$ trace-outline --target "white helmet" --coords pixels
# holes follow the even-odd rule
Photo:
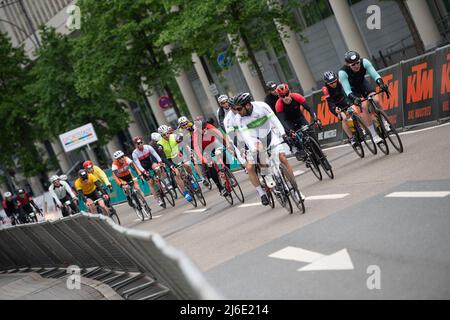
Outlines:
[[[12,193],[8,191],[6,192],[5,192],[3,196],[5,197],[3,198],[8,198],[12,196]]]
[[[58,179],[66,181],[68,179],[67,175],[64,174],[58,177],[60,178]]]
[[[220,95],[218,98],[218,103],[221,104],[223,102],[227,102],[229,98],[227,95]]]
[[[166,125],[162,125],[158,128],[158,132],[162,135],[168,133],[169,129],[170,130],[168,126]]]
[[[56,175],[52,175],[54,176],[51,176],[49,180],[50,182],[51,183],[52,183],[60,179],[60,177]]]
[[[189,122],[188,118],[184,116],[183,116],[178,119],[178,123],[180,126],[180,124]]]
[[[155,132],[154,131],[151,135],[151,140],[156,142],[160,141],[162,137],[161,136],[159,133]]]
[[[117,150],[119,151],[114,152],[113,156],[116,160],[124,156],[125,155],[121,150]]]

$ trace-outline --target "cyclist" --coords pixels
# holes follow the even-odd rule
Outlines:
[[[178,144],[182,142],[182,138],[177,138],[174,134],[170,134],[168,126],[162,125],[158,128],[158,132],[162,135],[162,139],[158,142],[162,147],[166,157],[165,162],[171,169],[174,172],[177,185],[180,189],[183,195],[188,202],[192,202],[192,196],[187,192],[183,181],[181,178],[180,173],[176,166],[184,160],[181,153]],[[190,166],[183,162],[183,166],[187,169],[185,170],[190,170]]]
[[[108,209],[103,199],[107,199],[107,195],[101,192],[102,184],[100,180],[96,178],[93,174],[89,174],[85,169],[81,169],[78,173],[78,179],[74,183],[75,188],[78,194],[85,202],[91,213],[96,213],[94,201],[100,199],[98,202],[101,207],[108,213]]]
[[[224,126],[223,121],[228,112],[229,112],[230,108],[229,101],[228,103],[229,98],[227,95],[223,94],[218,97],[219,108],[217,112],[217,118],[220,128],[225,131],[225,127]]]
[[[320,122],[312,108],[306,103],[306,99],[300,94],[291,92],[287,84],[280,84],[276,89],[279,95],[279,98],[276,104],[276,111],[279,118],[285,129],[288,133],[292,133],[298,130],[305,125],[309,125],[308,121],[305,118],[302,111],[302,107],[307,110],[315,121]],[[288,140],[292,146],[292,142],[296,146],[297,150],[295,154],[297,160],[304,161],[306,154],[302,142],[297,139],[293,140],[289,139]]]
[[[351,103],[345,92],[343,87],[339,80],[338,76],[335,72],[331,71],[327,71],[323,74],[323,78],[325,85],[322,89],[323,96],[326,98],[330,112],[334,114],[342,123],[343,130],[347,135],[352,146],[356,143],[354,135],[347,122],[348,118],[347,114],[343,110],[349,107]],[[357,112],[356,106],[353,106],[353,110]]]
[[[276,92],[277,84],[273,81],[268,81],[266,84],[266,88],[268,92],[267,96],[265,98],[265,103],[269,105],[274,113],[276,114],[276,109],[275,107],[279,97],[277,91]]]
[[[151,140],[150,144],[160,157],[163,163],[165,164],[167,163],[167,159],[165,155],[164,151],[162,147],[158,142],[162,139],[162,136],[157,132],[153,132],[151,135]],[[166,170],[161,170],[162,178],[166,179],[167,185],[169,189],[173,189],[172,183],[171,183],[167,174]]]
[[[91,160],[86,160],[83,164],[84,169],[89,173],[92,174],[99,180],[107,187],[111,193],[112,191],[112,185],[104,171],[99,167],[93,164]]]
[[[222,196],[228,196],[228,191],[221,185],[219,181],[218,172],[214,168],[211,163],[211,153],[215,153],[216,148],[222,148],[224,144],[229,146],[228,140],[224,137],[220,131],[215,127],[213,125],[203,121],[204,122],[198,123],[195,127],[192,137],[193,151],[194,149],[196,156],[200,159],[202,164],[206,166],[206,170],[211,178],[215,183],[219,191]]]
[[[17,199],[16,198],[11,192],[8,191],[3,194],[3,197],[2,206],[5,212],[5,213],[10,220],[12,225],[16,225],[16,223],[23,223],[27,222],[23,214],[19,208]],[[18,221],[15,220],[18,218]]]
[[[265,206],[269,205],[269,200],[265,192],[262,188],[253,166],[255,163],[254,158],[252,155],[262,151],[263,146],[262,141],[266,142],[267,148],[270,148],[272,156],[278,156],[280,160],[286,167],[290,174],[294,177],[292,168],[288,162],[286,156],[289,152],[288,146],[283,142],[287,137],[283,125],[270,108],[265,102],[253,101],[252,97],[250,93],[242,93],[237,95],[234,100],[235,108],[239,115],[238,127],[242,137],[250,152],[247,156],[247,168],[249,177],[257,192],[261,199],[262,204]],[[269,186],[276,185],[268,173],[266,176]]]
[[[38,213],[42,216],[43,216],[42,211],[37,205],[34,201],[32,197],[28,195],[28,194],[25,190],[21,188],[22,189],[18,189],[17,194],[17,202],[18,200],[19,209],[21,209],[25,215],[29,215],[34,212]]]
[[[114,160],[112,164],[112,168],[113,176],[117,183],[123,190],[127,198],[129,206],[134,208],[134,204],[132,200],[131,195],[129,191],[129,184],[133,183],[136,190],[144,197],[144,195],[140,189],[138,182],[134,181],[134,177],[131,171],[132,166],[141,180],[142,178],[142,173],[136,165],[130,158],[126,157],[124,153],[120,150],[113,153]]]
[[[151,170],[156,171],[160,171],[156,169],[162,165],[162,161],[158,154],[152,146],[144,144],[142,137],[138,136],[133,139],[136,149],[132,153],[132,157],[134,162],[142,173],[148,182],[152,194],[160,207],[163,203],[160,197],[159,191],[157,192],[155,188],[155,183],[152,177],[149,172]]]
[[[245,144],[241,136],[240,136],[238,128],[239,128],[238,121],[240,116],[235,109],[234,101],[235,97],[229,99],[230,108],[231,112],[228,113],[224,120],[224,125],[225,129],[226,137],[232,143],[234,150],[234,155],[238,160],[243,168],[244,168],[246,172],[246,161],[241,152],[240,153],[241,147],[240,149],[242,143],[245,147]]]
[[[369,60],[360,57],[359,53],[355,51],[347,51],[344,57],[346,64],[339,70],[339,78],[346,94],[355,105],[361,105],[361,98],[366,98],[375,94],[375,90],[365,77],[368,73],[381,89],[383,91],[389,96],[388,86],[386,85]],[[375,143],[381,142],[383,140],[377,134],[373,125],[373,121],[376,115],[371,115],[368,110],[368,101],[365,101],[362,105],[361,119],[368,128],[372,135]],[[378,104],[380,99],[376,95],[373,99]]]
[[[62,181],[60,177],[56,175],[52,175],[49,180],[51,184],[48,190],[55,202],[57,207],[60,209],[63,216],[64,217],[68,215],[67,208],[65,205],[65,202],[70,200],[71,202],[70,206],[75,213],[79,211],[77,204],[77,198],[75,194],[70,186],[66,181]]]

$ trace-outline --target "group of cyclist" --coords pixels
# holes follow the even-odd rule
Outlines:
[[[22,187],[17,190],[17,195],[13,195],[13,193],[9,191],[5,192],[3,195],[2,207],[5,212],[6,216],[10,219],[12,225],[20,224],[24,224],[30,222],[38,222],[37,214],[43,216],[42,209],[35,203],[33,199]],[[3,220],[2,223],[6,223]]]
[[[214,120],[198,118],[193,121],[184,116],[179,118],[176,130],[166,125],[161,125],[157,132],[151,133],[151,140],[146,144],[143,138],[138,136],[133,138],[135,148],[129,158],[120,149],[113,154],[114,161],[111,166],[114,179],[127,196],[128,204],[134,206],[129,190],[131,185],[142,194],[136,179],[130,169],[133,168],[139,179],[146,179],[155,201],[162,206],[159,191],[155,186],[155,176],[170,181],[171,177],[175,183],[169,183],[169,188],[178,188],[188,202],[192,202],[192,196],[180,174],[181,168],[193,176],[195,171],[200,183],[209,188],[211,179],[217,187],[221,196],[227,196],[228,192],[219,181],[219,175],[212,163],[216,151],[222,151],[221,163],[229,167],[226,155],[226,151],[238,159],[245,170],[263,205],[269,205],[269,199],[255,171],[255,164],[264,160],[268,151],[272,157],[277,157],[293,177],[293,170],[286,157],[295,149],[295,156],[300,161],[304,161],[306,154],[301,142],[294,135],[295,131],[306,125],[310,125],[303,114],[303,110],[307,110],[311,116],[312,121],[320,125],[320,121],[313,109],[302,95],[290,91],[288,84],[269,81],[266,85],[268,93],[264,101],[254,101],[250,93],[242,92],[232,97],[223,94],[218,97],[219,108],[217,114],[218,127],[213,126]],[[342,121],[343,130],[347,135],[351,144],[355,143],[353,135],[346,121],[348,117],[346,110],[350,108],[357,112],[371,133],[376,144],[381,141],[373,125],[373,115],[369,113],[367,102],[362,100],[375,94],[375,90],[365,77],[369,74],[382,90],[389,96],[388,88],[369,60],[362,58],[356,51],[347,51],[344,57],[346,63],[338,72],[326,71],[323,75],[324,85],[322,91],[331,112]],[[78,178],[74,183],[75,193],[67,182],[55,175],[50,178],[51,185],[49,190],[56,204],[66,216],[70,205],[73,212],[78,212],[77,195],[84,199],[91,212],[95,212],[95,203],[105,209],[110,207],[108,193],[112,191],[112,186],[105,173],[88,159],[78,173]],[[22,198],[23,194],[22,189],[15,198],[10,192],[4,194],[3,208],[9,217],[21,208],[23,212],[35,205],[32,199],[27,202]],[[267,183],[271,188],[274,184],[269,172],[264,171]],[[374,95],[374,101],[378,103],[379,97]]]

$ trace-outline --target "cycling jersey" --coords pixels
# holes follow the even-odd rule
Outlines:
[[[192,140],[193,148],[195,152],[199,159],[201,159],[202,163],[206,164],[208,159],[207,159],[211,151],[217,147],[222,147],[224,143],[228,144],[221,132],[214,126],[210,124],[206,124],[205,129],[201,129],[195,128],[192,136]]]
[[[240,151],[238,146],[239,142],[244,142],[242,137],[240,136],[239,129],[239,120],[240,116],[236,113],[232,112],[229,112],[225,118],[224,120],[224,124],[226,135],[227,138],[231,140],[232,144],[233,144],[236,155],[236,156],[241,164],[242,164],[246,163]]]
[[[78,192],[81,191],[85,196],[93,193],[97,189],[96,182],[99,181],[94,175],[90,174],[88,174],[88,178],[85,180],[78,178],[74,183],[75,188]]]
[[[353,93],[359,96],[367,97],[369,93],[373,92],[375,91],[365,77],[367,73],[376,81],[381,77],[377,72],[369,60],[365,59],[361,59],[360,68],[359,72],[355,72],[347,65],[343,66],[339,72],[339,79],[342,85],[347,96]]]
[[[340,82],[338,82],[337,87],[333,88],[327,85],[322,88],[322,92],[327,101],[328,107],[331,113],[333,113],[336,117],[337,115],[335,111],[336,107],[343,109],[351,105]]]
[[[137,148],[133,151],[132,156],[133,160],[139,169],[139,170],[144,171],[153,169],[152,168],[152,164],[157,162],[158,164],[162,161],[160,157],[153,147],[149,145],[144,145],[142,151]]]
[[[308,123],[303,114],[301,107],[307,110],[313,118],[316,118],[316,115],[309,105],[306,103],[306,99],[301,95],[296,93],[291,93],[291,102],[288,104],[283,101],[283,99],[279,98],[276,104],[276,111],[279,118],[281,122],[286,130],[297,130],[302,126],[308,124]]]
[[[159,141],[158,142],[162,147],[165,155],[167,159],[172,159],[180,156],[180,150],[176,138],[175,134],[170,134],[168,139],[163,138]]]
[[[123,163],[121,163],[117,160],[114,160],[112,164],[112,169],[113,175],[117,183],[120,185],[124,182],[122,178],[128,176],[133,176],[131,170],[131,166],[133,162],[130,158],[126,157],[125,156]],[[138,168],[134,168],[137,169],[137,174],[140,175],[141,173]]]
[[[68,183],[64,181],[60,181],[60,185],[61,186],[57,187],[52,183],[50,187],[49,188],[49,192],[57,204],[57,205],[61,206],[62,204],[60,200],[64,199],[69,194],[71,198],[75,198],[76,197]]]
[[[273,112],[276,114],[276,104],[279,98],[278,95],[275,95],[271,93],[270,93],[265,97],[265,101],[264,102],[269,105]]]
[[[19,208],[23,208],[21,209],[28,213],[30,212],[33,212],[33,207],[37,210],[39,211],[39,209],[35,203],[32,197],[25,193],[24,196],[25,197],[17,196],[17,200]]]
[[[14,197],[9,201],[8,202],[5,198],[2,202],[2,206],[7,216],[10,217],[15,213],[18,213],[18,203],[15,197]]]
[[[267,147],[272,146],[278,146],[282,144],[283,140],[281,136],[285,134],[284,128],[279,119],[275,115],[268,105],[265,102],[255,101],[251,103],[253,107],[251,114],[244,116],[239,116],[238,125],[239,131],[245,143],[251,152],[256,152],[256,143],[261,140],[267,140]]]
[[[104,171],[99,167],[95,165],[93,167],[93,171],[89,173],[93,174],[98,180],[99,180],[104,184],[107,186],[110,186],[111,184],[111,183],[108,178]]]

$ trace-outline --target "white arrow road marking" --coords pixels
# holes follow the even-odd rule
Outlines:
[[[340,199],[344,198],[350,194],[346,193],[344,194],[330,194],[322,195],[310,196],[306,197],[306,200],[331,200]]]
[[[304,267],[297,270],[298,271],[313,271],[336,270],[353,270],[354,268],[353,264],[348,253],[346,248],[335,253],[318,259],[318,260],[311,263]]]
[[[326,255],[316,252],[290,246],[271,254],[267,257],[273,258],[310,263],[296,271],[312,271],[335,270],[353,270],[354,268],[353,264],[347,251],[345,248],[337,252],[330,255]]]
[[[447,196],[450,195],[450,191],[426,191],[424,192],[394,192],[385,196],[385,197],[396,198],[442,198]]]
[[[259,202],[257,203],[253,203],[243,204],[238,206],[239,208],[243,208],[257,206],[261,206],[263,205]]]
[[[207,208],[202,208],[204,209],[194,209],[185,211],[182,213],[196,213],[203,212],[207,210]]]
[[[290,260],[302,262],[306,262],[310,263],[323,257],[324,255],[321,254],[316,252],[310,251],[300,248],[294,247],[290,247],[290,246],[269,255],[269,257],[274,258],[276,258],[286,260]]]

